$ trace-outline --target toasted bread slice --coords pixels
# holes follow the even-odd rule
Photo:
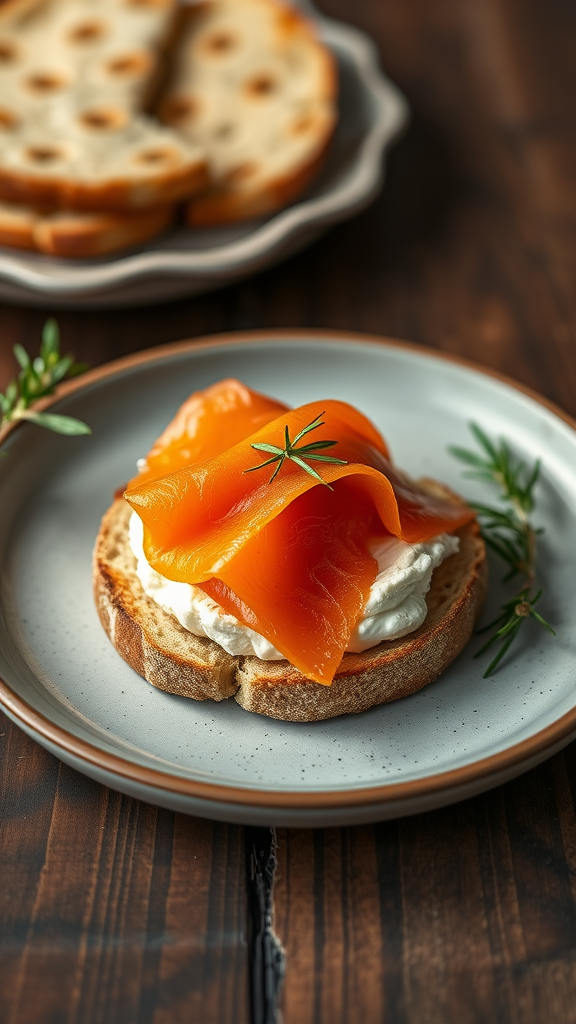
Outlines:
[[[33,5],[9,5],[6,15],[0,6],[0,197],[15,202],[82,210],[126,210],[165,205],[191,195],[208,181],[203,151],[140,113],[159,71],[163,47],[172,30],[177,6],[176,0],[47,0]]]
[[[174,218],[174,208],[169,206],[144,210],[137,213],[95,213],[44,211],[32,207],[0,202],[0,245],[40,252],[65,258],[85,258],[102,256],[149,240],[168,227]]]
[[[13,102],[22,115],[41,112],[66,95],[82,96],[88,90],[101,101],[112,98],[124,109],[136,111],[142,109],[157,78],[165,47],[173,34],[179,7],[177,0],[33,0],[29,2],[0,5],[0,94],[4,103]]]
[[[141,675],[158,688],[191,698],[220,700],[233,696],[244,709],[282,720],[306,722],[363,711],[371,706],[411,694],[432,681],[450,664],[468,642],[484,601],[487,582],[485,550],[476,521],[459,530],[460,551],[444,561],[434,573],[427,598],[428,616],[421,627],[406,637],[384,642],[361,654],[346,654],[330,687],[310,681],[286,661],[266,662],[254,657],[232,657],[213,641],[192,635],[145,594],[136,573],[136,562],[129,545],[128,528],[131,510],[123,499],[117,499],[104,516],[95,547],[93,569],[95,599],[102,624],[117,651]]]
[[[0,245],[26,250],[33,251],[37,249],[34,237],[34,230],[43,213],[32,207],[0,202]]]
[[[136,115],[124,121],[124,114],[116,108],[78,110],[65,105],[49,113],[52,118],[41,124],[26,121],[2,127],[2,111],[0,111],[0,135],[6,135],[8,141],[0,150],[0,198],[13,202],[75,210],[125,212],[173,203],[187,196],[205,185],[207,178],[206,166],[201,152],[147,118]]]
[[[140,244],[151,239],[167,228],[174,220],[174,208],[169,206],[141,210],[138,214],[106,213],[58,212],[40,218],[34,229],[34,239],[37,249],[41,252],[66,258],[85,258],[101,256]]]
[[[296,11],[275,0],[211,0],[191,8],[174,57],[173,70],[159,107],[161,120],[178,130],[182,136],[205,150],[210,168],[211,187],[188,204],[187,221],[192,225],[218,224],[266,214],[288,203],[308,184],[321,162],[335,127],[337,82],[334,59],[319,40],[311,23]]]
[[[233,695],[237,688],[235,677],[238,661],[209,639],[197,637],[190,633],[145,594],[136,573],[136,561],[129,545],[128,526],[132,510],[123,498],[116,500],[103,518],[94,553],[94,592],[100,619],[110,639],[123,658],[141,675],[158,688],[199,700],[208,699],[221,700]]]

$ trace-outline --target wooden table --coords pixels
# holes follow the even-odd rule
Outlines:
[[[57,313],[66,348],[94,364],[162,342],[228,329],[301,325],[363,330],[405,338],[468,357],[529,384],[576,416],[576,7],[564,0],[324,0],[324,9],[369,31],[380,47],[384,66],[409,97],[412,125],[391,156],[386,190],[374,206],[283,266],[220,293],[151,309],[93,313],[3,307],[0,332],[2,384],[13,372],[11,349],[16,340],[34,351],[46,314]],[[539,768],[491,793],[435,813],[362,828],[279,832],[274,925],[286,951],[286,979],[282,1000],[284,1024],[493,1024],[543,1024],[576,1021],[576,744]],[[8,1024],[225,1024],[264,1021],[258,972],[258,893],[249,871],[252,850],[266,850],[270,834],[178,816],[110,792],[65,767],[1,718],[0,1018]]]

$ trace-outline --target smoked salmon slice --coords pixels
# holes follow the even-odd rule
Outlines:
[[[148,481],[218,455],[228,447],[244,439],[288,408],[282,403],[250,389],[237,380],[229,377],[203,390],[195,392],[184,402],[148,454],[138,476],[132,483]]]
[[[145,552],[150,564],[166,578],[199,586],[241,621],[263,635],[310,680],[330,684],[376,577],[377,565],[369,550],[372,541],[388,532],[412,544],[454,530],[475,517],[468,505],[427,494],[392,464],[387,445],[372,423],[352,406],[333,400],[311,403],[292,410],[229,380],[192,396],[154,446],[140,474],[130,484],[125,497],[144,522]],[[346,464],[312,463],[330,489],[287,458],[272,483],[270,466],[252,471],[267,457],[251,445],[262,442],[284,448],[286,431],[291,439],[320,415],[323,422],[312,438],[337,442],[329,451]]]

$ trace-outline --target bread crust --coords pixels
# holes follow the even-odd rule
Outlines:
[[[36,251],[64,258],[87,258],[100,256],[147,241],[168,227],[174,221],[174,207],[161,207],[143,211],[137,214],[91,213],[43,211],[25,205],[21,206],[0,202],[0,244],[31,251]]]
[[[92,183],[75,182],[66,177],[50,179],[0,168],[0,198],[10,202],[52,207],[72,211],[101,212],[126,212],[167,205],[186,198],[196,191],[204,188],[209,180],[205,162],[195,157],[189,160],[183,159],[181,164],[171,172],[138,180],[126,178]]]
[[[243,709],[285,721],[307,722],[363,711],[370,707],[411,694],[436,679],[466,645],[483,606],[487,585],[486,553],[478,525],[475,521],[456,531],[460,539],[460,552],[446,559],[434,573],[427,598],[428,616],[421,627],[404,638],[384,642],[361,654],[346,654],[330,687],[309,680],[286,661],[265,662],[255,657],[233,657],[211,640],[192,635],[144,593],[135,571],[135,560],[128,542],[129,506],[122,498],[116,500],[103,518],[94,551],[93,572],[95,601],[102,625],[122,658],[151,684],[169,692],[198,699],[222,700],[233,695]]]
[[[41,215],[31,207],[0,203],[0,245],[31,251],[35,251],[37,247],[34,238],[34,229]]]
[[[186,223],[191,227],[204,227],[215,226],[269,215],[286,206],[298,197],[314,179],[322,165],[331,141],[333,123],[323,141],[322,148],[315,158],[290,175],[267,182],[260,190],[244,193],[236,192],[230,189],[217,187],[207,191],[199,193],[197,198],[190,200],[186,206],[185,215]]]

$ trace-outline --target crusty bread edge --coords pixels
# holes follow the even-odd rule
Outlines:
[[[2,218],[2,214],[0,210],[0,245],[22,250],[33,251],[38,250],[34,238],[34,227],[40,215],[31,208],[24,208],[16,207],[14,213],[7,220]]]
[[[3,210],[0,208],[0,245],[24,250],[40,252],[59,257],[76,259],[97,257],[148,241],[167,228],[174,220],[175,210],[171,206],[155,208],[134,214],[98,213],[85,214],[76,212],[59,213],[39,211],[32,207],[14,205],[14,217],[3,218]],[[8,204],[3,204],[4,211]]]
[[[100,256],[146,242],[165,230],[174,221],[175,209],[171,205],[142,211],[137,214],[122,214],[108,213],[83,215],[72,212],[58,215],[41,217],[33,227],[33,240],[38,251],[64,258],[90,258]]]
[[[466,572],[459,578],[448,608],[407,637],[383,643],[362,654],[346,654],[331,686],[324,686],[308,680],[286,661],[264,662],[256,658],[233,658],[212,641],[187,635],[190,651],[184,659],[167,650],[154,630],[153,618],[158,618],[158,607],[144,594],[134,573],[127,577],[110,558],[110,534],[118,529],[129,552],[127,525],[131,513],[123,499],[117,499],[104,516],[94,550],[93,570],[94,594],[100,620],[111,642],[131,667],[153,685],[168,692],[197,699],[221,700],[233,695],[242,708],[280,720],[306,722],[364,711],[374,705],[409,695],[431,682],[451,663],[468,642],[483,605],[487,586],[487,571],[484,545],[476,521],[458,531],[466,557]],[[450,572],[449,558],[435,571],[428,603],[436,599]],[[160,612],[174,629],[185,633],[167,613]]]
[[[212,699],[218,701],[234,695],[237,685],[234,680],[237,661],[212,641],[198,638],[184,630],[172,617],[160,610],[144,593],[135,572],[129,575],[120,569],[114,560],[115,535],[120,534],[126,552],[135,564],[129,545],[127,528],[131,511],[125,501],[121,498],[116,500],[104,515],[93,554],[93,584],[95,601],[100,620],[114,647],[135,671],[156,687],[171,693],[199,700]],[[155,630],[155,621],[159,616],[166,620],[168,631],[175,630],[184,637],[189,648],[184,658],[167,649],[162,640],[162,631]]]
[[[488,577],[485,550],[478,525],[475,521],[457,531],[461,544],[469,553],[467,572],[459,580],[456,592],[446,610],[440,616],[430,612],[423,625],[408,636],[381,644],[360,654],[346,654],[332,684],[328,687],[303,679],[302,675],[289,665],[283,682],[278,681],[276,663],[265,663],[255,671],[252,663],[258,659],[246,659],[236,675],[240,686],[234,698],[244,709],[279,719],[304,722],[364,711],[372,706],[401,698],[417,691],[436,679],[467,645],[482,610],[486,594]],[[437,598],[451,570],[449,558],[435,571],[427,599],[429,606]]]
[[[11,202],[49,207],[69,211],[104,212],[126,212],[167,205],[187,198],[197,191],[205,188],[208,182],[208,171],[204,159],[190,161],[177,169],[143,179],[120,178],[99,183],[76,182],[65,178],[50,178],[30,173],[13,172],[6,168],[0,168],[0,199]]]
[[[217,186],[210,190],[200,193],[186,204],[185,222],[191,227],[211,227],[269,215],[285,207],[298,198],[317,175],[324,162],[336,124],[335,114],[331,126],[327,132],[320,149],[309,162],[303,165],[291,175],[270,180],[259,190],[240,192]]]

